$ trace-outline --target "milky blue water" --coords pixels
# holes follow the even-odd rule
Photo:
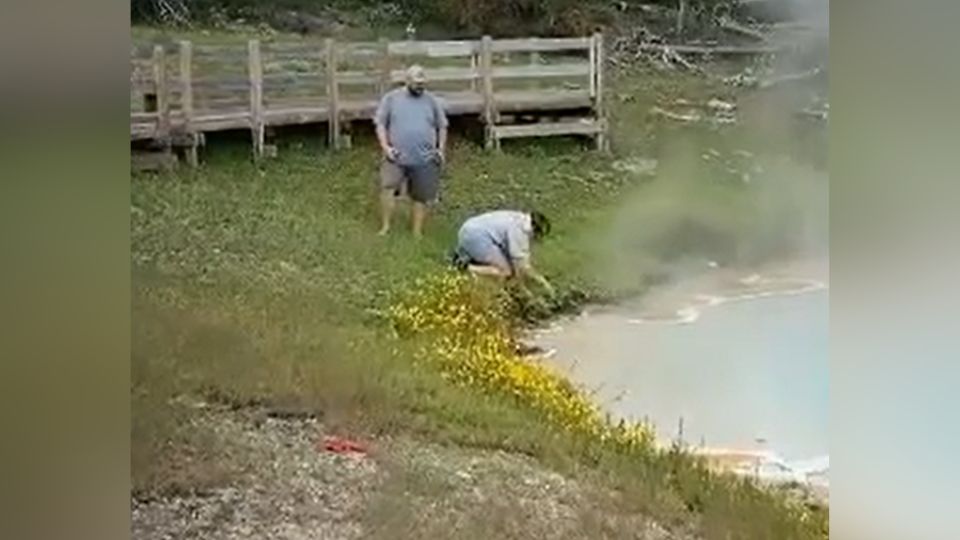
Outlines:
[[[828,365],[828,295],[826,290],[790,296],[779,296],[733,302],[704,309],[696,322],[685,324],[630,323],[629,313],[602,313],[581,318],[540,339],[541,343],[558,351],[552,360],[567,370],[575,380],[597,391],[597,398],[615,415],[652,420],[663,438],[676,438],[682,417],[684,442],[718,447],[757,448],[758,442],[789,460],[828,455],[829,370]]]

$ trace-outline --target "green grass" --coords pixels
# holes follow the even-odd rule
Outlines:
[[[689,261],[712,259],[747,264],[778,256],[803,239],[811,218],[795,201],[820,200],[824,186],[777,157],[785,151],[754,130],[734,128],[715,131],[679,126],[646,115],[651,103],[682,97],[697,99],[727,91],[697,80],[642,73],[615,81],[610,97],[617,158],[649,156],[661,161],[656,177],[632,174],[613,166],[614,158],[593,153],[574,140],[509,143],[501,154],[484,153],[476,141],[453,135],[441,203],[431,217],[423,241],[411,239],[404,204],[389,238],[376,237],[377,154],[371,140],[360,137],[352,150],[330,153],[322,148],[321,136],[281,137],[278,159],[252,165],[247,141],[214,141],[202,168],[165,175],[139,174],[132,177],[133,354],[133,486],[140,491],[197,489],[222,482],[243,465],[222,458],[190,424],[189,400],[217,400],[237,405],[261,403],[274,410],[320,415],[332,427],[374,434],[408,433],[434,441],[526,453],[559,470],[589,477],[625,492],[622,504],[674,523],[693,524],[707,538],[814,538],[814,527],[800,523],[778,498],[732,481],[706,476],[683,457],[653,457],[643,463],[606,453],[549,428],[536,414],[501,396],[484,395],[450,386],[436,373],[411,361],[416,344],[394,340],[379,313],[418,278],[443,269],[459,222],[476,212],[503,207],[538,207],[552,218],[555,234],[534,250],[536,263],[569,295],[585,294],[594,299],[635,295]],[[746,184],[724,164],[700,158],[705,148],[714,148],[725,156],[747,146],[774,172],[765,184]]]

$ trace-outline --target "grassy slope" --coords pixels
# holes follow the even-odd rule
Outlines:
[[[808,533],[771,498],[703,477],[679,461],[664,458],[638,463],[592,453],[588,444],[549,430],[537,417],[503,397],[480,395],[447,386],[437,375],[410,363],[409,344],[393,341],[377,312],[416,278],[441,269],[459,221],[476,211],[503,206],[538,206],[554,218],[556,235],[536,251],[537,262],[565,289],[585,289],[597,294],[641,292],[650,276],[663,272],[665,260],[678,242],[686,252],[712,256],[766,255],[758,230],[757,193],[696,158],[705,144],[722,150],[743,139],[733,133],[678,131],[645,116],[651,101],[667,96],[698,99],[711,90],[703,81],[656,77],[646,73],[620,81],[612,91],[617,152],[660,157],[661,165],[657,181],[615,170],[607,158],[587,152],[572,140],[513,144],[498,155],[484,153],[474,141],[454,137],[442,202],[422,243],[410,239],[404,211],[391,238],[376,238],[374,191],[377,157],[373,144],[362,141],[353,150],[332,154],[323,149],[320,137],[282,137],[279,159],[255,166],[248,161],[248,142],[213,144],[203,168],[167,176],[139,175],[132,177],[132,260],[134,275],[133,408],[134,484],[139,489],[187,489],[217,482],[243,465],[205,446],[203,434],[191,430],[185,397],[207,396],[239,403],[262,400],[277,410],[320,413],[331,426],[382,434],[405,432],[443,442],[506,449],[534,455],[553,467],[598,477],[628,491],[627,503],[665,519],[696,523],[707,536],[794,538]],[[674,159],[674,139],[694,148],[693,158]]]

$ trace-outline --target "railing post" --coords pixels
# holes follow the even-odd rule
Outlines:
[[[484,106],[483,115],[485,126],[485,146],[489,149],[493,147],[495,143],[494,138],[494,130],[493,125],[495,120],[493,87],[492,74],[492,38],[486,34],[481,41],[481,72],[483,84],[483,102]]]
[[[163,143],[165,147],[169,147],[169,133],[170,129],[169,108],[169,97],[165,53],[162,45],[156,45],[153,50],[153,72],[156,90],[157,130],[157,136]]]
[[[597,80],[596,73],[597,75],[596,64],[597,58],[596,54],[597,50],[596,46],[597,44],[597,33],[595,33],[590,37],[589,54],[589,94],[591,99],[595,101],[596,99],[596,86]]]
[[[470,68],[472,75],[469,85],[470,91],[477,92],[478,88],[477,79],[478,81],[479,56],[475,51],[469,56],[470,64]]]
[[[378,82],[377,91],[378,95],[382,96],[390,89],[392,80],[392,65],[390,55],[389,41],[385,38],[381,38],[379,41],[382,56],[380,60],[380,74]]]
[[[248,68],[250,87],[250,117],[253,145],[254,160],[259,160],[263,156],[264,135],[262,80],[262,66],[260,44],[259,40],[249,40],[248,45]]]
[[[190,144],[186,155],[188,164],[195,168],[198,164],[197,148],[199,140],[197,136],[193,131],[193,99],[192,76],[192,43],[185,40],[179,42],[179,71],[181,87],[181,104],[183,119],[183,130],[190,138]]]
[[[531,71],[535,71],[540,65],[542,60],[542,57],[539,51],[531,51],[529,58],[529,63],[531,67]],[[528,89],[535,90],[538,88],[536,80],[532,78],[527,83]]]
[[[331,148],[336,149],[340,147],[339,91],[337,78],[338,64],[338,58],[335,39],[330,38],[325,39],[326,65],[326,70],[328,101],[329,133],[329,144]]]
[[[686,7],[686,0],[679,0],[679,5],[677,13],[676,29],[675,29],[677,36],[682,36],[684,29],[684,23]]]
[[[601,129],[598,133],[596,139],[597,150],[605,151],[608,145],[607,136],[607,125],[605,114],[603,95],[604,52],[603,43],[603,34],[597,31],[594,35],[595,60],[596,82],[594,103],[595,113],[598,120],[601,124]]]

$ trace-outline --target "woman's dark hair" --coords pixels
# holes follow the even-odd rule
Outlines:
[[[549,235],[551,228],[551,224],[548,218],[542,213],[538,211],[532,211],[530,213],[533,232],[535,238],[539,239]]]

